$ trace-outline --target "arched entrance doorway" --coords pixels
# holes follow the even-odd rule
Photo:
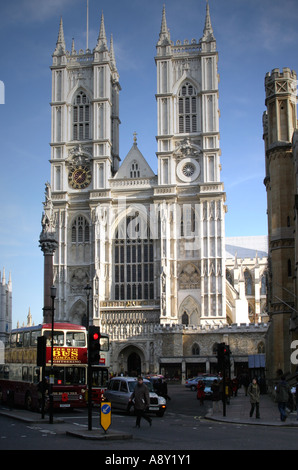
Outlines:
[[[142,371],[141,364],[141,359],[138,353],[134,352],[133,352],[128,356],[127,361],[127,367],[128,375],[131,376],[136,376],[141,375],[141,369]]]
[[[119,369],[115,369],[118,373],[122,373],[126,375],[135,377],[145,372],[147,366],[146,363],[146,359],[143,350],[133,345],[128,345],[118,352],[117,364]]]

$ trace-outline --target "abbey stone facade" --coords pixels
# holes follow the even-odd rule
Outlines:
[[[112,40],[108,46],[102,14],[98,41],[93,50],[76,51],[74,41],[70,51],[66,50],[62,19],[52,65],[52,96],[51,183],[47,184],[42,223],[45,241],[49,231],[55,233],[55,243],[43,243],[53,256],[53,280],[57,290],[55,320],[86,324],[87,302],[85,287],[89,284],[92,288],[90,314],[93,323],[111,336],[111,370],[115,373],[162,372],[183,377],[192,373],[215,370],[215,343],[234,338],[239,361],[247,361],[248,348],[254,355],[263,339],[266,328],[258,325],[245,328],[250,337],[243,351],[237,335],[242,335],[240,324],[249,324],[248,308],[229,308],[230,318],[226,312],[225,231],[226,197],[220,171],[220,159],[217,48],[207,3],[202,39],[173,42],[168,28],[164,6],[155,60],[157,73],[157,175],[152,171],[134,135],[131,149],[123,160],[119,154],[119,128],[120,122],[119,95],[121,89]]]

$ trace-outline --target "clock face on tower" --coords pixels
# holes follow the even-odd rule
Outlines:
[[[71,186],[75,189],[83,189],[89,186],[90,183],[92,178],[91,169],[86,165],[78,165],[70,169],[68,177],[68,181]]]

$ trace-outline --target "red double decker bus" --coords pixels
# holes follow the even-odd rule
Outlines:
[[[54,408],[74,408],[86,406],[85,396],[87,375],[87,333],[85,327],[73,324],[63,323],[55,323],[53,338],[53,371],[51,371],[51,352],[52,324],[44,324],[36,326],[20,328],[12,330],[9,341],[5,348],[5,363],[0,366],[0,401],[9,403],[11,406],[16,405],[24,406],[28,409],[41,410],[41,392],[42,368],[37,366],[37,337],[46,336],[46,359],[45,376],[48,384],[50,376],[53,389]],[[49,395],[46,391],[46,409],[48,405]]]

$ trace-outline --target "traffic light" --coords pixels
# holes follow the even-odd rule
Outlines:
[[[218,365],[219,369],[229,368],[230,364],[230,357],[231,353],[229,345],[226,345],[225,343],[221,343],[217,345],[217,355]]]
[[[225,345],[224,350],[224,363],[226,367],[229,367],[230,365],[230,357],[231,353],[229,345]]]
[[[219,343],[217,346],[217,355],[218,365],[221,367],[223,365],[224,359],[224,353],[225,343]]]
[[[96,326],[89,326],[89,338],[88,347],[89,361],[88,361],[90,365],[97,365],[99,364],[100,356],[100,328]]]

